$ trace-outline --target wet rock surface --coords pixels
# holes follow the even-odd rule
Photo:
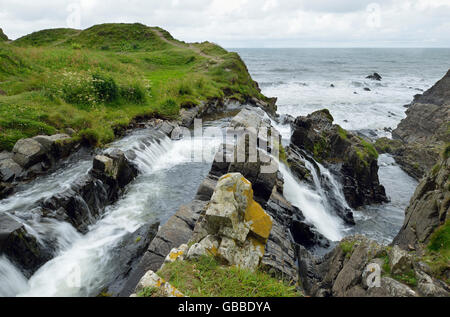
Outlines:
[[[51,254],[36,240],[36,238],[27,233],[23,224],[6,214],[0,214],[0,254],[4,254],[14,263],[21,268],[23,273],[28,277],[29,277],[42,265],[51,258]]]
[[[449,188],[450,184],[450,158],[446,159],[442,159],[440,163],[422,179],[417,188],[406,211],[406,216],[403,227],[400,232],[394,240],[394,244],[398,245],[404,249],[408,249],[422,244],[426,244],[430,241],[430,237],[437,228],[450,219],[450,192]]]
[[[402,143],[395,146],[396,150],[394,156],[399,165],[409,174],[417,179],[421,179],[439,160],[441,152],[450,142],[449,124],[450,120],[450,70],[444,77],[428,90],[422,94],[416,96],[406,112],[407,116],[392,133],[394,140]]]
[[[321,110],[309,115],[306,117],[298,117],[292,126],[293,132],[291,139],[291,145],[309,153],[318,161],[328,166],[330,169],[335,171],[341,179],[344,186],[343,190],[346,199],[351,208],[357,208],[369,204],[386,202],[387,199],[384,187],[380,184],[378,176],[378,154],[375,149],[371,144],[347,131],[343,130],[340,126],[333,124],[334,119],[327,110]],[[305,174],[300,167],[298,168],[294,166],[297,175]],[[295,160],[291,154],[291,160]]]

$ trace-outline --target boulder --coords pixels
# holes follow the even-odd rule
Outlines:
[[[142,278],[139,282],[135,290],[135,294],[133,294],[129,297],[135,297],[139,295],[139,294],[147,289],[152,289],[154,292],[153,296],[160,297],[184,297],[184,295],[179,291],[167,282],[152,271],[148,271]]]
[[[369,79],[377,81],[381,81],[382,77],[381,75],[375,72],[375,73],[372,74],[366,77],[366,79]]]
[[[429,242],[432,235],[435,230],[449,219],[450,199],[449,183],[450,171],[450,158],[445,159],[445,156],[438,165],[421,180],[405,212],[406,215],[404,223],[399,233],[395,238],[393,243],[407,250],[411,246],[416,247]]]
[[[390,253],[389,254],[389,258],[390,262],[389,263],[391,271],[394,274],[400,274],[408,272],[412,270],[413,268],[412,260],[411,259],[407,252],[402,250],[396,245],[394,245]]]
[[[218,246],[217,255],[225,260],[228,264],[254,270],[258,267],[264,254],[264,249],[271,232],[273,221],[272,217],[265,212],[258,203],[254,202],[252,184],[239,173],[232,173],[220,177],[210,202],[204,214],[196,224],[195,233],[191,240],[194,250],[189,252],[196,253],[203,250],[211,253]]]
[[[135,267],[139,262],[141,258],[147,249],[150,243],[154,238],[158,230],[159,223],[154,223],[150,224],[146,224],[142,226],[134,232],[131,232],[125,235],[121,240],[114,248],[111,252],[112,257],[114,260],[117,271],[114,272],[116,276],[113,282],[106,288],[106,293],[114,296],[118,296],[124,285]]]
[[[65,219],[81,232],[85,232],[88,226],[94,222],[103,212],[106,206],[116,201],[122,193],[127,185],[137,176],[138,171],[134,164],[128,160],[123,152],[119,150],[114,150],[109,153],[96,156],[93,161],[93,167],[88,174],[81,177],[72,183],[70,187],[65,190],[45,199],[39,203],[47,215],[54,215],[58,212],[66,215]]]
[[[35,164],[47,159],[48,150],[40,143],[33,139],[20,139],[15,145],[13,149],[13,160],[23,168],[29,168]]]
[[[315,112],[305,117],[298,117],[292,126],[293,132],[291,139],[291,145],[311,154],[315,160],[326,165],[332,170],[336,171],[339,175],[344,186],[343,191],[346,199],[351,208],[357,208],[369,204],[386,202],[387,199],[384,187],[380,184],[378,176],[378,154],[374,147],[367,141],[341,128],[339,125],[333,124],[334,119],[327,109]],[[293,170],[300,170],[295,174],[302,174],[307,175],[306,171],[303,172],[301,166]],[[343,213],[344,217],[348,213],[344,211]]]

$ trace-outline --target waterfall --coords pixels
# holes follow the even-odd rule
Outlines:
[[[310,163],[305,165],[307,166],[313,176],[315,187],[315,190],[306,184],[299,182],[292,174],[285,165],[280,164],[280,170],[284,178],[284,196],[295,206],[300,209],[308,222],[314,225],[317,230],[327,238],[332,241],[340,241],[343,237],[344,224],[342,220],[334,214],[332,212],[318,175],[314,167]]]
[[[127,154],[137,166],[140,172],[136,180],[129,185],[124,196],[115,204],[107,207],[104,216],[96,223],[90,226],[88,233],[76,239],[54,258],[39,269],[29,280],[26,288],[17,289],[18,296],[94,296],[101,292],[116,276],[120,269],[113,251],[125,237],[138,229],[143,225],[159,221],[163,221],[175,213],[179,206],[192,199],[200,183],[209,171],[213,156],[207,156],[205,162],[192,162],[192,154],[198,142],[202,142],[204,148],[209,153],[215,153],[222,141],[221,137],[198,140],[188,138],[177,141],[173,141],[165,136],[149,139],[149,130],[141,130],[114,143],[110,148],[118,148],[124,151],[134,151]]]

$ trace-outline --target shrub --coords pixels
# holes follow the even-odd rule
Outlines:
[[[145,102],[146,100],[146,90],[143,86],[136,82],[137,83],[133,83],[129,86],[124,86],[120,87],[120,96],[126,101],[131,103],[140,104]]]
[[[118,87],[113,78],[98,74],[94,74],[92,77],[92,82],[97,95],[98,100],[105,102],[111,102],[116,101],[119,95],[119,91]]]
[[[91,76],[88,74],[82,73],[68,72],[64,72],[58,91],[66,102],[69,103],[81,105],[88,105],[93,106],[98,102],[95,88],[93,84]]]

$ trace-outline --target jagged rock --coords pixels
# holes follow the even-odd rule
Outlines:
[[[336,170],[341,176],[344,187],[343,189],[346,200],[352,208],[357,208],[367,204],[387,202],[387,199],[384,187],[380,184],[378,176],[378,154],[373,146],[366,141],[342,129],[340,126],[333,124],[334,120],[328,110],[322,110],[313,113],[305,117],[298,117],[293,124],[293,133],[291,139],[291,144],[298,147],[303,150],[309,152],[318,161],[328,165],[332,170]]]
[[[159,230],[156,236],[150,244],[148,249],[138,264],[130,274],[120,293],[120,296],[128,296],[133,293],[136,286],[139,281],[146,272],[150,270],[154,271],[158,271],[163,264],[165,259],[173,248],[178,248],[180,245],[188,243],[194,232],[195,225],[201,213],[203,212],[207,202],[198,200],[194,200],[186,206],[181,206],[174,216],[171,217]]]
[[[211,245],[218,244],[217,256],[221,257],[231,265],[235,265],[252,270],[255,270],[264,254],[264,248],[271,231],[273,221],[270,215],[265,212],[258,203],[253,200],[253,192],[251,183],[247,180],[239,173],[233,173],[222,176],[217,183],[214,193],[204,215],[197,223],[194,236],[191,240],[196,249],[201,248],[195,244],[199,244],[205,249],[212,249]]]
[[[382,76],[375,72],[374,74],[373,72],[373,74],[366,77],[366,79],[376,80],[377,81],[381,81],[382,77]]]
[[[0,213],[0,253],[5,255],[22,269],[24,274],[29,278],[42,265],[52,257],[38,242],[36,238],[27,233],[23,224],[19,223],[7,214]]]
[[[3,152],[1,153],[0,154],[0,182],[6,182],[10,183],[14,181],[16,177],[19,177],[23,172],[23,168],[12,159],[13,153]]]
[[[288,165],[293,174],[297,176],[299,180],[304,181],[310,184],[314,183],[313,182],[312,176],[305,164],[305,158],[303,157],[301,149],[292,144],[286,148],[286,156]]]
[[[123,152],[117,149],[116,149],[105,155],[99,155],[94,158],[93,167],[90,173],[97,178],[107,183],[113,183],[119,187],[122,188],[131,182],[137,175],[137,168],[128,160]]]
[[[73,151],[76,143],[69,135],[65,134],[58,134],[50,136],[37,136],[32,139],[38,141],[53,158],[56,159],[64,158],[70,155]]]
[[[218,254],[219,244],[220,242],[218,238],[212,235],[209,235],[202,239],[200,243],[196,243],[191,246],[188,251],[187,258],[189,260],[193,260],[197,259],[202,256],[208,255],[212,255],[215,256]]]
[[[136,287],[135,294],[131,295],[131,297],[136,297],[136,295],[148,288],[152,289],[156,289],[156,292],[155,296],[162,297],[184,297],[184,295],[179,291],[167,282],[152,271],[148,271],[142,278]]]
[[[424,272],[420,271],[416,271],[417,285],[418,290],[422,296],[429,297],[450,297],[450,293],[448,290],[444,289],[445,285],[439,285],[439,283],[435,282],[431,277]]]
[[[15,186],[9,183],[1,183],[0,181],[0,200],[5,198],[12,194],[14,191]]]
[[[47,216],[59,218],[55,213],[61,213],[66,214],[64,220],[68,221],[81,232],[85,232],[88,226],[94,222],[103,212],[106,206],[116,201],[127,185],[136,177],[138,172],[134,164],[127,160],[124,153],[118,150],[115,150],[108,154],[96,156],[93,163],[93,167],[89,174],[85,175],[78,179],[67,189],[43,200],[40,204]]]
[[[397,281],[389,277],[382,277],[380,287],[370,288],[366,296],[375,297],[416,297],[419,295],[408,286]]]
[[[6,36],[1,28],[0,29],[0,41],[7,41],[9,40],[7,36]]]
[[[444,282],[435,280],[422,271],[420,263],[415,259],[413,255],[400,250],[398,247],[389,251],[388,247],[380,245],[363,236],[359,235],[352,237],[347,237],[332,251],[321,258],[315,258],[304,249],[299,250],[299,271],[302,284],[308,295],[315,296],[360,297],[405,297],[428,296],[433,293],[437,296],[448,296],[448,287]],[[412,274],[416,276],[417,286],[406,285],[403,281],[402,276],[410,276]],[[385,266],[387,258],[391,264],[389,269],[385,272]]]
[[[450,82],[450,70],[445,76],[432,87],[421,95],[416,95],[414,100],[406,111],[407,117],[401,121],[397,128],[392,133],[393,138],[402,142],[403,144],[394,156],[399,165],[409,174],[417,179],[421,179],[440,159],[440,154],[444,148],[450,141],[450,135],[448,132],[448,122],[450,122],[450,96],[449,92]]]
[[[186,256],[187,256],[187,252],[189,249],[188,245],[186,244],[184,244],[177,248],[173,248],[167,256],[164,261],[164,264],[171,263],[172,263],[179,260],[179,261],[183,261]]]
[[[432,234],[439,226],[444,224],[449,218],[450,200],[450,193],[449,189],[450,183],[449,179],[450,173],[450,158],[442,160],[419,184],[411,200],[410,204],[406,210],[406,216],[404,224],[399,233],[394,240],[394,244],[398,245],[404,249],[408,249],[410,245],[414,247],[420,244],[424,244],[428,243]]]
[[[158,230],[159,223],[145,224],[137,230],[126,235],[114,248],[111,253],[115,263],[119,271],[115,272],[117,276],[113,282],[108,287],[106,292],[113,296],[118,296],[126,281],[144,253],[147,249],[150,243],[154,238]]]

